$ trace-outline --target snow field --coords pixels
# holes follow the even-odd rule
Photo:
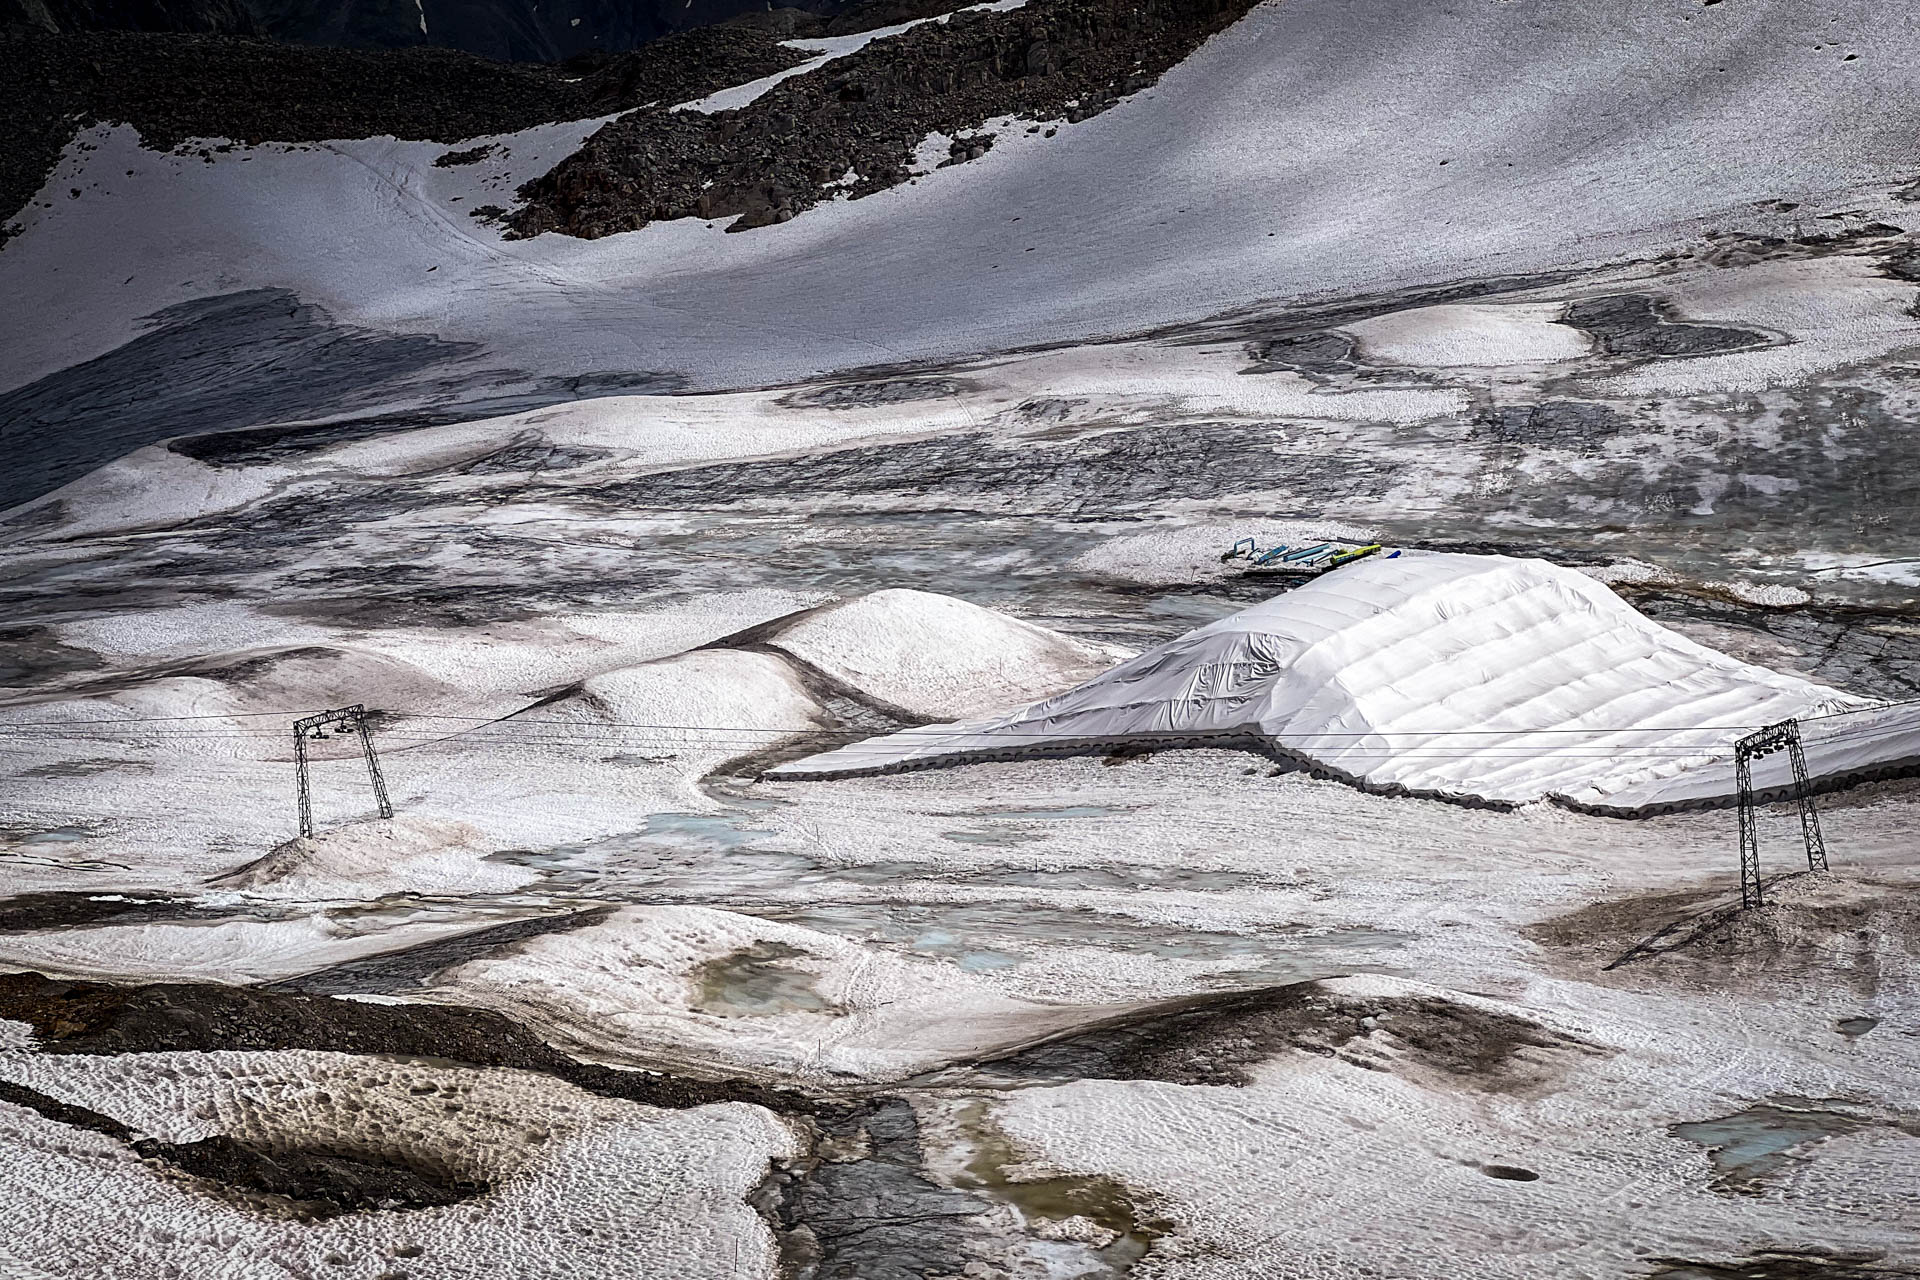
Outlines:
[[[344,322],[480,342],[495,362],[517,369],[685,371],[707,389],[776,383],[831,370],[1123,333],[1324,291],[1379,289],[1654,253],[1714,229],[1760,222],[1777,231],[1832,207],[1905,217],[1883,194],[1911,176],[1907,32],[1866,0],[1818,8],[1773,0],[1709,14],[1687,0],[1569,5],[1314,0],[1258,7],[1149,89],[1051,139],[1012,131],[985,158],[860,201],[829,203],[787,223],[738,236],[690,219],[596,241],[508,241],[465,215],[482,191],[500,192],[551,162],[597,122],[550,126],[505,140],[511,162],[435,170],[443,145],[374,139],[305,149],[241,148],[210,163],[140,151],[127,130],[111,131],[98,151],[70,154],[50,184],[58,211],[29,208],[0,268],[0,288],[17,300],[0,327],[10,386],[104,351],[133,333],[137,317],[214,290],[280,285],[327,306]],[[1803,205],[1792,216],[1761,211],[1785,197]]]
[[[22,1107],[0,1102],[0,1141],[10,1152],[0,1176],[0,1261],[106,1278],[146,1277],[156,1252],[189,1274],[215,1280],[249,1280],[268,1272],[375,1274],[399,1269],[439,1277],[559,1277],[620,1271],[719,1279],[773,1274],[776,1253],[769,1231],[744,1199],[774,1157],[796,1153],[795,1138],[772,1113],[736,1102],[674,1112],[590,1095],[545,1077],[516,1071],[457,1069],[316,1052],[131,1054],[108,1059],[0,1054],[0,1077],[109,1115],[165,1141],[183,1142],[222,1132],[263,1147],[331,1147],[428,1164],[494,1184],[483,1200],[401,1212],[371,1211],[308,1224],[249,1211],[186,1179],[159,1177],[116,1140],[51,1122]]]

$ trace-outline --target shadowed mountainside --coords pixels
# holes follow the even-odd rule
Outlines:
[[[701,28],[767,9],[751,0],[345,0],[0,0],[0,26],[54,34],[124,31],[242,35],[300,44],[369,49],[447,48],[505,61],[556,61],[587,52],[622,52],[674,33]],[[796,0],[795,12],[833,13],[847,7],[841,0]]]

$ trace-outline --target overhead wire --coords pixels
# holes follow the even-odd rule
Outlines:
[[[730,749],[749,750],[779,742],[843,739],[860,729],[761,729],[752,727],[611,725],[531,726],[524,732],[510,722],[490,722],[444,733],[388,730],[377,734],[381,741],[411,744],[404,751],[435,743],[484,748],[618,748],[643,750]],[[1381,754],[1409,760],[1488,759],[1681,759],[1730,745],[1722,741],[1671,743],[1638,741],[1611,748],[1588,741],[1530,747],[1507,741],[1486,744],[1415,742],[1396,747],[1393,738],[1425,738],[1420,732],[1344,734],[1331,744],[1323,740],[1334,735],[1301,734],[1282,743],[1300,751],[1318,747],[1345,756]],[[271,742],[285,739],[285,731],[196,729],[162,730],[120,740],[127,743],[218,742]],[[1096,745],[1104,740],[1121,749],[1131,740],[1146,744],[1169,737],[1202,738],[1204,734],[1071,735],[1010,733],[997,736]],[[101,739],[90,732],[12,734],[17,745]],[[1876,736],[1871,728],[1824,735],[1821,745],[1839,745]],[[951,731],[928,727],[868,735],[947,737]],[[1662,734],[1737,729],[1745,726],[1704,726],[1650,731]],[[1481,731],[1442,731],[1442,736]],[[1575,730],[1566,732],[1591,734],[1599,731]]]
[[[599,734],[623,729],[746,736],[840,736],[848,730],[827,728],[811,729],[634,721],[589,722],[548,717],[462,715],[449,713],[377,710],[368,711],[368,718],[383,736],[397,736],[391,728],[379,730],[382,721],[448,721],[472,727],[454,731],[466,737],[482,732],[530,730],[552,734]],[[1769,726],[1765,723],[1727,723],[1723,724],[1567,726],[1522,728],[1325,730],[1298,734],[1300,738],[1311,740],[1387,737],[1456,738],[1677,734],[1755,731]],[[312,713],[305,711],[277,711],[162,717],[97,717],[82,719],[0,722],[0,734],[18,732],[91,736],[95,731],[123,725],[154,725],[216,720],[278,717],[289,722]],[[1918,704],[1918,698],[1816,716],[1794,717],[1801,723],[1820,722]],[[176,735],[242,736],[279,736],[284,731],[241,729],[149,730]],[[943,725],[922,725],[884,731],[894,736],[948,736],[957,730]],[[993,729],[998,737],[1062,738],[1062,730]]]

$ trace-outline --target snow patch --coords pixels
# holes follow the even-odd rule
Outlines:
[[[705,97],[676,105],[672,110],[711,114],[745,107],[785,80],[804,74],[858,51],[874,41],[893,37],[926,23],[946,24],[952,14],[941,14],[842,36],[794,39],[781,42],[785,47],[816,54],[812,59],[745,84],[720,90]],[[958,12],[979,11],[1002,12],[1022,7],[1026,0],[996,0],[992,3],[967,7]]]
[[[72,929],[49,933],[0,936],[0,967],[29,970],[57,977],[127,980],[204,981],[241,985],[300,975],[363,956],[414,946],[475,929],[474,921],[343,921],[319,914],[271,921],[238,920],[215,923],[155,923]]]
[[[1377,363],[1414,367],[1507,366],[1556,362],[1580,358],[1590,353],[1593,344],[1588,334],[1558,321],[1564,305],[1559,303],[1519,305],[1446,305],[1409,309],[1347,325],[1365,357]]]
[[[285,842],[263,858],[213,881],[223,887],[245,890],[254,896],[301,900],[372,899],[395,893],[445,893],[478,894],[511,892],[539,878],[526,869],[481,861],[488,850],[484,834],[468,824],[402,814],[390,820],[364,820]]]

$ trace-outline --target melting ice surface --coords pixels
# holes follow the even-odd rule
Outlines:
[[[1243,933],[1147,924],[1124,915],[1015,896],[983,901],[917,901],[908,897],[912,882],[1006,889],[1227,892],[1268,885],[1271,878],[1247,872],[1168,867],[970,867],[907,860],[832,866],[776,846],[780,834],[768,812],[758,809],[653,814],[641,829],[588,844],[495,856],[545,873],[549,888],[580,890],[597,899],[700,902],[946,962],[973,973],[1012,968],[1058,947],[1094,947],[1161,958],[1227,964],[1220,978],[1251,983],[1295,981],[1381,967],[1376,954],[1403,946],[1406,935],[1370,928]],[[811,1008],[809,978],[778,963],[785,957],[741,953],[702,977],[707,1008],[728,1014]],[[942,833],[948,841],[1009,846],[1040,841],[1044,835],[1009,824],[1096,820],[1125,813],[1123,807],[1095,804],[981,810],[987,829]],[[894,889],[900,896],[872,901],[874,888]]]
[[[1051,820],[1113,816],[1125,811],[1120,807],[1094,804],[1052,808],[1008,809],[988,811],[991,816],[1020,819]]]
[[[1103,805],[1081,805],[1052,808],[986,810],[981,816],[1019,820],[1050,821],[1113,816],[1126,811],[1118,807]],[[1038,831],[1012,830],[990,826],[985,829],[965,829],[942,833],[942,838],[956,843],[990,845],[1010,847],[1046,838]]]
[[[1729,1184],[1746,1185],[1787,1165],[1795,1149],[1862,1128],[1866,1121],[1841,1112],[1809,1106],[1804,1109],[1762,1104],[1725,1117],[1677,1124],[1671,1130],[1674,1135],[1708,1148],[1709,1158],[1719,1176]]]
[[[0,862],[14,862],[27,865],[53,866],[86,871],[125,870],[129,869],[124,863],[74,856],[74,847],[93,838],[98,832],[83,826],[70,825],[35,831],[14,831],[0,830]]]
[[[1251,934],[1168,929],[1101,912],[1056,908],[1043,904],[1003,901],[954,903],[879,902],[819,904],[768,914],[807,928],[952,961],[971,973],[1011,967],[1052,946],[1100,947],[1170,959],[1235,962],[1231,977],[1251,981],[1294,981],[1377,967],[1364,961],[1364,953],[1397,947],[1406,940],[1402,934],[1370,929],[1348,929],[1321,933]]]
[[[776,835],[775,831],[751,825],[756,819],[747,812],[693,813],[673,812],[650,815],[642,829],[582,845],[562,845],[536,851],[515,851],[494,855],[495,859],[541,871],[552,888],[594,888],[614,897],[693,892],[719,899],[727,895],[799,882],[818,869],[813,861],[800,855],[750,847]]]
[[[786,966],[783,962],[805,956],[805,952],[778,942],[764,941],[703,965],[695,977],[698,993],[695,1007],[724,1016],[759,1016],[787,1012],[819,1012],[832,1007],[816,989],[814,975]]]

